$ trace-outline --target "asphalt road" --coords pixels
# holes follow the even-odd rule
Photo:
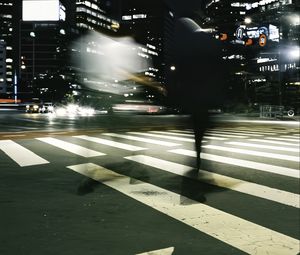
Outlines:
[[[129,254],[206,254],[210,255],[221,254],[299,254],[299,228],[300,224],[299,207],[299,124],[292,122],[266,122],[217,116],[215,127],[207,131],[203,145],[203,162],[199,174],[194,169],[195,161],[193,136],[187,116],[143,116],[127,115],[115,116],[99,115],[95,117],[67,118],[55,118],[46,115],[5,112],[0,112],[0,254],[9,255],[60,254],[64,255]]]

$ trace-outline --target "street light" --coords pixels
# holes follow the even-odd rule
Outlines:
[[[35,32],[30,32],[30,36],[32,37],[32,47],[33,45],[32,52],[32,78],[34,81],[35,71],[35,35],[36,37]]]

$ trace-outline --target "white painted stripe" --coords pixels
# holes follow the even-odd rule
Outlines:
[[[123,143],[113,141],[105,139],[83,135],[79,135],[81,136],[72,136],[74,137],[97,143],[106,145],[130,151],[137,151],[144,150],[147,148],[144,148],[136,146],[130,145]]]
[[[226,144],[242,146],[247,147],[261,148],[275,150],[284,151],[295,152],[299,152],[299,148],[290,148],[277,146],[265,145],[249,143],[237,142],[226,142]]]
[[[224,132],[216,132],[209,131],[205,132],[205,134],[210,135],[220,136],[224,137],[235,138],[247,138],[248,136],[237,135],[231,134],[227,134]]]
[[[42,158],[36,154],[32,152],[26,148],[13,141],[9,140],[0,140],[0,150],[1,150],[6,154],[20,166],[22,167],[36,165],[45,164],[49,163],[48,161]]]
[[[299,250],[299,240],[290,237],[280,233],[259,225],[193,200],[162,188],[146,183],[139,181],[138,185],[130,185],[130,178],[112,171],[103,167],[91,163],[78,165],[68,166],[67,168],[82,174],[100,182],[148,206],[202,232],[245,252],[251,254],[295,255]],[[179,203],[184,200],[184,204]]]
[[[188,166],[172,162],[160,159],[145,155],[134,155],[136,156],[131,156],[125,157],[123,158],[127,159],[146,165],[153,167],[170,172],[175,174],[182,175],[183,172],[188,172],[194,169],[193,167]]]
[[[298,139],[295,140],[299,141],[299,138],[299,137],[294,136],[296,135],[280,135],[280,137],[287,138],[293,138],[294,141],[294,138],[298,138]]]
[[[244,133],[254,135],[252,134],[256,135],[254,134],[263,135],[275,135],[278,133],[274,132],[264,132],[266,131],[262,132],[257,130],[258,131],[253,131],[253,129],[229,129],[223,128],[225,129],[221,128],[223,129],[216,128],[218,129],[211,129],[214,131],[228,131],[228,132],[232,131],[238,133]]]
[[[294,146],[299,147],[299,145],[297,144],[290,143],[278,141],[267,140],[257,139],[247,139],[250,141],[260,142],[263,143],[276,144],[283,145]]]
[[[125,157],[125,158],[145,165],[166,171],[171,173],[190,178],[196,179],[209,184],[225,188],[246,194],[258,197],[277,202],[283,204],[299,208],[300,206],[300,195],[267,187],[262,185],[256,184],[233,178],[210,172],[201,169],[197,177],[191,177],[191,168],[187,166],[156,158],[144,155],[136,155],[134,156]],[[173,150],[172,152],[178,153],[179,151]]]
[[[278,166],[262,163],[251,161],[233,158],[204,153],[201,153],[201,157],[202,159],[214,161],[227,164],[248,168],[261,171],[268,172],[281,175],[300,179],[300,173],[299,171],[300,169],[296,169]],[[178,149],[177,150],[173,150],[169,151],[171,152],[187,156],[196,157],[196,155],[195,151],[182,149]]]
[[[150,251],[137,254],[135,255],[172,255],[175,249],[174,247],[170,247],[168,248],[162,249]]]
[[[203,148],[205,148],[223,151],[230,152],[238,153],[243,154],[255,156],[271,158],[285,160],[299,162],[300,160],[300,158],[295,156],[291,156],[279,154],[270,153],[259,151],[255,151],[242,149],[227,147],[218,146],[214,145],[204,145]]]
[[[195,132],[188,130],[169,130],[169,131],[174,132],[178,133],[176,132],[181,133],[192,134]]]
[[[247,136],[233,135],[229,133],[222,132],[218,132],[206,131],[205,134],[210,135],[212,135],[224,137],[241,138],[247,138]],[[193,137],[194,139],[194,134],[188,134],[172,132],[160,131],[148,131],[151,133],[161,134],[182,136],[189,137]]]
[[[272,137],[268,137],[265,139],[278,140],[287,141],[294,142],[298,144],[299,144],[299,140],[297,139],[290,139],[286,138]]]
[[[75,154],[81,156],[88,158],[88,157],[92,157],[105,155],[106,154],[96,151],[83,147],[79,145],[74,144],[60,140],[55,138],[49,137],[44,137],[42,138],[34,138],[38,140],[54,146],[64,150]]]
[[[12,134],[10,135],[3,135],[3,137],[21,137],[26,135],[24,134],[13,134],[15,135]]]
[[[128,132],[128,133],[136,135],[140,135],[152,137],[158,138],[162,138],[171,140],[187,142],[193,142],[195,141],[194,138],[192,140],[191,138],[177,137],[165,135],[153,134],[149,133],[135,132]]]
[[[175,137],[166,135],[162,135],[147,133],[133,132],[129,132],[127,133],[133,134],[147,136],[159,138],[174,140],[188,142],[193,142],[195,141],[194,139],[179,137]],[[227,138],[214,137],[210,136],[204,136],[203,138],[207,139],[222,140],[227,140]]]
[[[190,132],[189,134],[183,133],[170,132],[164,131],[149,131],[150,133],[163,134],[170,135],[174,135],[188,137],[194,137],[194,133],[191,134]]]
[[[155,144],[164,146],[171,147],[181,145],[179,144],[169,142],[161,141],[152,139],[148,139],[146,138],[133,136],[127,135],[118,134],[114,133],[105,133],[101,134],[104,135],[109,136],[122,138],[130,140],[138,141],[142,142]]]

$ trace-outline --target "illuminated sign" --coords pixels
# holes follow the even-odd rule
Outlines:
[[[61,4],[59,0],[23,0],[23,4],[22,17],[23,21],[52,21],[65,20],[65,7]]]

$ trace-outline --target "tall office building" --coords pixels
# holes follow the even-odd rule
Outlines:
[[[0,2],[0,93],[5,93],[12,90],[13,84],[13,68],[14,64],[13,57],[13,50],[17,50],[14,41],[13,33],[15,32],[14,22],[15,14],[15,4],[13,0],[4,0]]]

